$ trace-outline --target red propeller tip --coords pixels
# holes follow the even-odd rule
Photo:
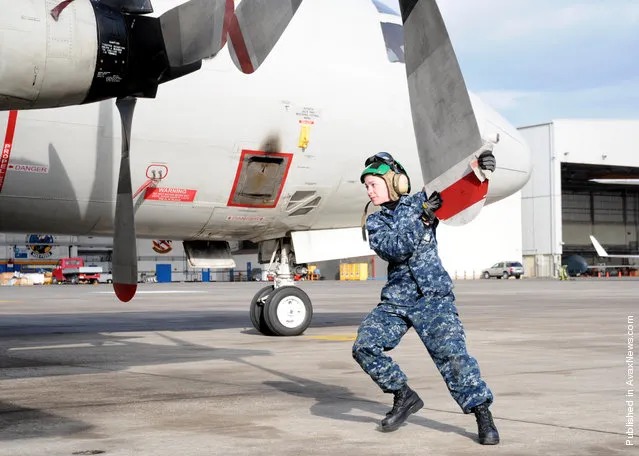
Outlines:
[[[137,284],[126,284],[114,283],[113,286],[116,295],[120,301],[125,302],[129,302],[134,296],[136,292],[137,288]]]

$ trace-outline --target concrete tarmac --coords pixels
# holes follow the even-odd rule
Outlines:
[[[633,424],[637,400],[627,394],[634,386],[634,357],[628,361],[629,316],[639,317],[639,281],[610,279],[569,281],[505,280],[456,281],[457,306],[466,330],[469,353],[478,360],[483,376],[496,397],[492,409],[502,442],[490,448],[477,444],[475,416],[462,414],[413,329],[391,354],[407,374],[411,385],[423,399],[426,406],[394,433],[379,432],[378,422],[392,406],[392,396],[383,394],[351,357],[351,346],[359,323],[378,300],[382,282],[307,282],[300,284],[312,298],[315,311],[313,323],[303,336],[291,338],[264,337],[251,327],[247,306],[261,283],[143,284],[132,303],[118,303],[109,286],[59,286],[0,288],[0,456],[105,454],[110,456],[139,455],[438,455],[638,455],[639,437],[629,438],[639,427],[630,424],[628,401],[632,401]]]

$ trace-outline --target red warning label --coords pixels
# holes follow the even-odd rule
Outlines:
[[[3,147],[0,151],[0,191],[1,191],[5,180],[10,158],[14,135],[15,131],[18,111],[10,111],[9,116],[5,139]]]
[[[150,187],[145,190],[144,200],[168,201],[175,202],[193,202],[195,198],[197,191],[195,190],[176,188]]]
[[[46,174],[49,172],[49,168],[45,166],[31,165],[15,164],[17,165],[9,164],[8,169],[22,172],[40,174]]]
[[[265,217],[257,216],[227,216],[227,220],[230,221],[237,221],[248,222],[263,221]]]

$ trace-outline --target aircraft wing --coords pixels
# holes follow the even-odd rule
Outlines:
[[[594,236],[590,235],[590,239],[597,253],[600,257],[621,258],[639,258],[639,255],[611,255],[607,253],[607,252],[601,245]]]

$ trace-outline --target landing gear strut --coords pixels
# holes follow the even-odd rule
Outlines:
[[[291,269],[291,261],[293,256],[290,252],[290,245],[286,243],[286,240],[282,240],[272,255],[269,270],[274,270],[274,285],[267,286],[258,291],[252,300],[250,307],[250,316],[253,325],[261,334],[275,336],[294,336],[302,334],[311,323],[313,310],[310,299],[304,291],[294,285],[294,276]],[[275,256],[279,254],[279,261],[274,264]]]

